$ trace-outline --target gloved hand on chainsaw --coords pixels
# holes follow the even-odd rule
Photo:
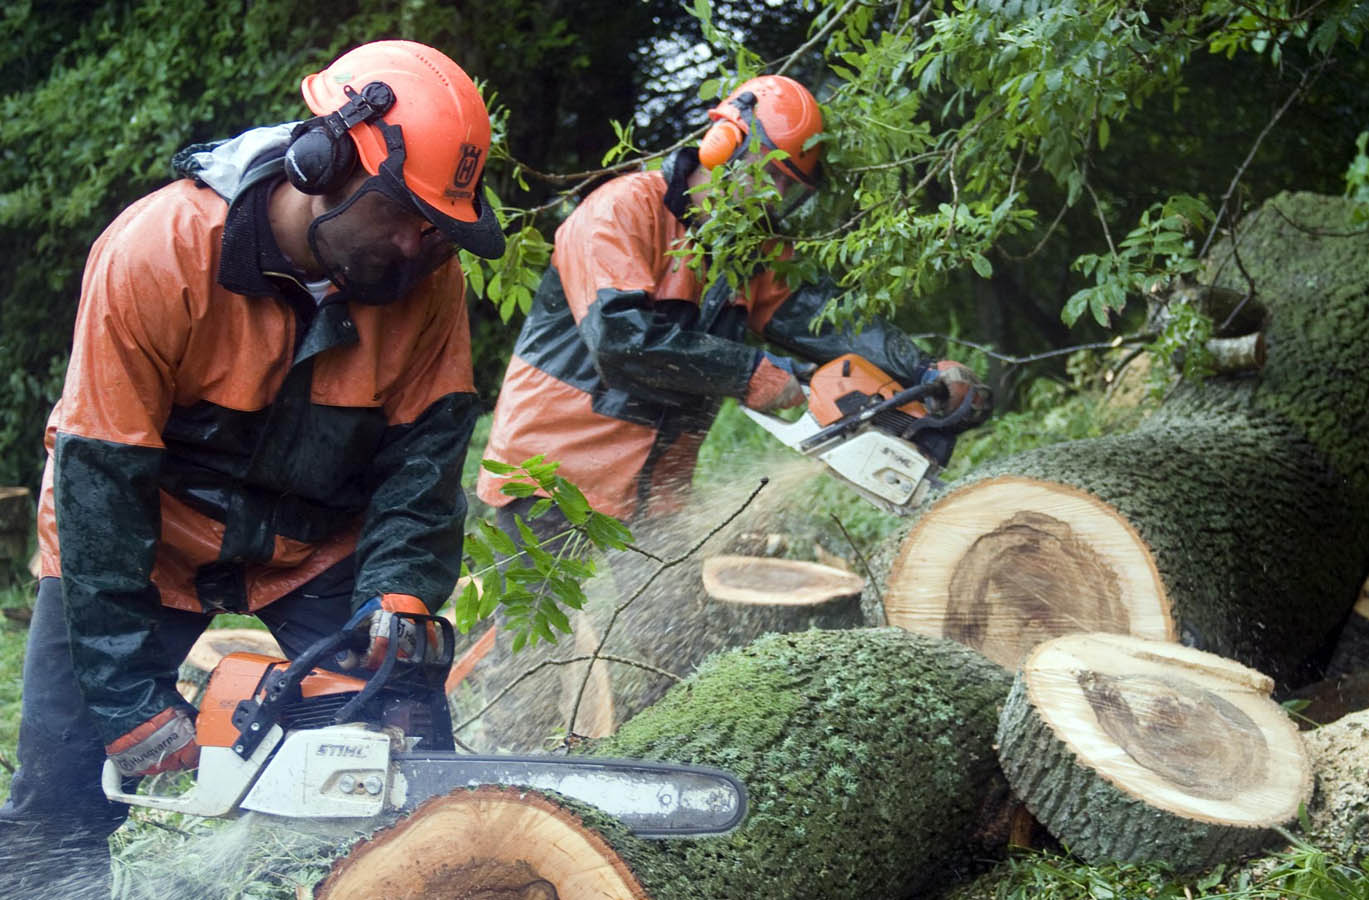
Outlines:
[[[401,662],[432,662],[441,658],[444,651],[441,632],[433,622],[418,622],[394,614],[399,613],[430,615],[430,611],[422,601],[413,596],[401,594],[382,594],[369,600],[358,609],[353,618],[359,622],[355,629],[367,639],[367,649],[359,661],[362,666],[371,670],[378,669],[388,654],[392,631],[397,628],[395,637],[400,642],[396,657]],[[418,649],[420,629],[425,636],[421,658]]]
[[[806,401],[799,378],[809,376],[815,368],[814,364],[761,351],[753,370],[743,402],[748,407],[761,412],[771,412],[796,406]]]
[[[148,721],[144,722],[106,746],[106,753],[123,777],[152,775],[163,772],[194,768],[198,762],[200,748],[195,739],[195,724],[190,712],[178,707],[168,707]]]
[[[946,416],[958,410],[968,394],[970,398],[969,416],[961,424],[966,428],[977,426],[986,421],[992,411],[993,401],[991,389],[981,381],[973,370],[961,363],[951,360],[942,360],[928,367],[922,378],[922,384],[938,382],[946,386],[947,398],[943,404],[938,397],[928,398],[924,403],[930,414],[937,416]]]

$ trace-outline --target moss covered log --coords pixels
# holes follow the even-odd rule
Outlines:
[[[608,738],[591,742],[578,752],[714,765],[737,774],[749,788],[750,812],[745,823],[731,835],[695,841],[613,843],[652,900],[680,898],[825,898],[909,898],[954,880],[987,843],[1001,847],[1002,835],[986,836],[1008,797],[991,748],[1000,705],[1011,683],[1008,673],[962,645],[887,628],[771,635],[707,661],[696,674]]]
[[[1239,229],[1236,266],[1230,241],[1212,253],[1207,280],[1230,291],[1247,292],[1242,269],[1254,279],[1248,315],[1268,338],[1267,364],[1259,374],[1217,376],[1184,386],[1130,434],[1051,446],[1006,458],[976,470],[931,504],[885,557],[884,594],[890,623],[943,635],[957,623],[946,611],[965,598],[983,605],[982,617],[1022,636],[1013,652],[994,656],[1011,668],[1036,640],[1075,630],[1134,631],[1131,615],[1141,607],[1167,619],[1171,637],[1260,669],[1286,688],[1320,678],[1369,566],[1369,306],[1369,231],[1349,225],[1348,204],[1338,199],[1299,194],[1276,197]],[[1093,529],[1058,514],[1054,504],[1022,499],[1013,479],[1080,492],[1097,501],[1099,522],[1116,517],[1125,523],[1131,545],[1089,549]],[[1117,602],[1128,591],[1153,594],[1148,601]],[[974,535],[964,539],[967,511],[987,509],[973,517]],[[985,631],[960,629],[974,647]],[[1083,627],[1076,620],[1081,608],[1090,613]],[[1071,605],[1061,616],[1053,608],[1058,602]]]

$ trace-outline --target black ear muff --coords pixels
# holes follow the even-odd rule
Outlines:
[[[286,175],[293,187],[307,194],[324,195],[335,192],[347,183],[357,163],[356,145],[347,132],[356,125],[380,118],[394,104],[394,95],[388,85],[378,81],[367,84],[359,94],[345,85],[343,90],[350,100],[334,113],[304,121],[294,128],[284,161]]]
[[[285,157],[285,172],[290,183],[304,194],[325,195],[340,189],[351,175],[357,160],[355,145],[347,136],[337,140],[321,123],[322,119],[311,119],[295,127]]]

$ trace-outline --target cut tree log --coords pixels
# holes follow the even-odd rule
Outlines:
[[[643,844],[612,819],[580,803],[526,789],[481,786],[431,798],[405,819],[356,845],[345,858],[338,860],[313,895],[320,900],[484,900],[578,900],[585,897],[606,900],[645,900],[647,895],[611,843],[600,835],[610,833],[618,844]]]
[[[1064,846],[1087,863],[1165,861],[1181,872],[1194,872],[1246,855],[1279,841],[1272,827],[1291,823],[1312,794],[1311,768],[1298,731],[1282,708],[1269,698],[1274,683],[1266,676],[1231,660],[1169,642],[1151,641],[1127,635],[1077,633],[1040,643],[1027,658],[1004,705],[997,734],[999,761],[1010,785],[1034,815]]]
[[[768,605],[782,608],[789,607],[811,618],[825,604],[831,603],[839,607],[854,601],[858,606],[865,579],[848,571],[813,562],[767,557],[722,555],[704,559],[702,566],[702,582],[705,592],[714,599],[734,603]],[[835,613],[840,623],[852,621],[850,612],[840,609]],[[783,631],[798,630],[794,628],[776,628]]]
[[[587,586],[588,603],[572,620],[573,637],[553,646],[538,644],[513,653],[511,635],[501,627],[492,649],[463,681],[477,698],[499,701],[480,718],[481,729],[462,730],[457,737],[477,749],[524,752],[546,750],[549,739],[570,732],[583,737],[602,737],[660,698],[680,678],[687,676],[709,655],[745,644],[766,633],[859,627],[867,624],[860,600],[860,577],[812,563],[727,556],[722,565],[689,561],[648,582],[657,563],[650,560],[619,561],[612,577],[601,576]],[[772,585],[782,576],[784,588],[763,596],[758,590],[738,591],[738,572],[728,561],[743,560],[756,571],[769,572]],[[711,597],[704,577],[719,591],[724,578],[732,587],[727,600]],[[607,632],[602,659],[593,662],[588,684],[584,676],[591,656]],[[800,585],[804,580],[823,585],[819,590]]]
[[[827,900],[911,897],[964,876],[973,858],[1004,847],[1010,799],[993,758],[992,735],[1010,677],[981,655],[956,643],[885,628],[773,634],[709,659],[690,679],[609,736],[571,752],[711,765],[734,772],[748,786],[750,816],[733,834],[704,840],[655,842],[651,857],[630,863],[652,900],[676,898],[823,898]]]
[[[1323,678],[1341,624],[1369,570],[1369,356],[1369,232],[1345,228],[1349,204],[1340,199],[1296,194],[1278,196],[1239,231],[1242,266],[1232,264],[1230,242],[1214,251],[1205,277],[1241,299],[1247,294],[1244,271],[1254,279],[1255,295],[1246,309],[1267,338],[1267,359],[1259,373],[1218,376],[1181,386],[1131,433],[1038,448],[976,468],[933,502],[875,558],[874,583],[881,586],[889,623],[924,633],[958,637],[1012,669],[1040,639],[1076,631],[1108,631],[1176,640],[1252,666],[1274,678],[1281,691]]]
[[[912,897],[963,878],[973,860],[1002,850],[1012,803],[990,745],[1010,678],[1002,669],[960,644],[885,628],[774,634],[709,659],[696,673],[609,738],[584,743],[573,754],[667,760],[726,768],[741,778],[749,791],[749,815],[731,834],[699,839],[647,840],[634,836],[620,823],[584,803],[531,790],[482,786],[433,798],[405,819],[355,846],[333,869],[316,894],[320,898],[384,897],[648,900],[861,900]]]
[[[1369,709],[1348,715],[1333,723],[1306,733],[1304,739],[1316,778],[1316,791],[1308,809],[1309,839],[1340,850],[1349,858],[1363,858],[1369,854]]]
[[[207,629],[195,642],[179,669],[177,688],[181,694],[193,703],[198,701],[214,668],[228,653],[247,652],[280,658],[284,656],[276,640],[268,630],[248,628]]]

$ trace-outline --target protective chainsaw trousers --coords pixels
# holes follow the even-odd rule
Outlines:
[[[72,666],[59,578],[41,578],[26,643],[17,769],[12,779],[9,798],[0,809],[0,897],[13,900],[108,898],[110,858],[107,838],[127,819],[128,806],[106,800],[100,782],[105,750],[78,688]],[[285,655],[292,658],[318,639],[336,632],[349,616],[355,561],[350,557],[256,613],[275,637]],[[171,659],[182,660],[213,617],[164,607],[162,622],[156,633]]]

